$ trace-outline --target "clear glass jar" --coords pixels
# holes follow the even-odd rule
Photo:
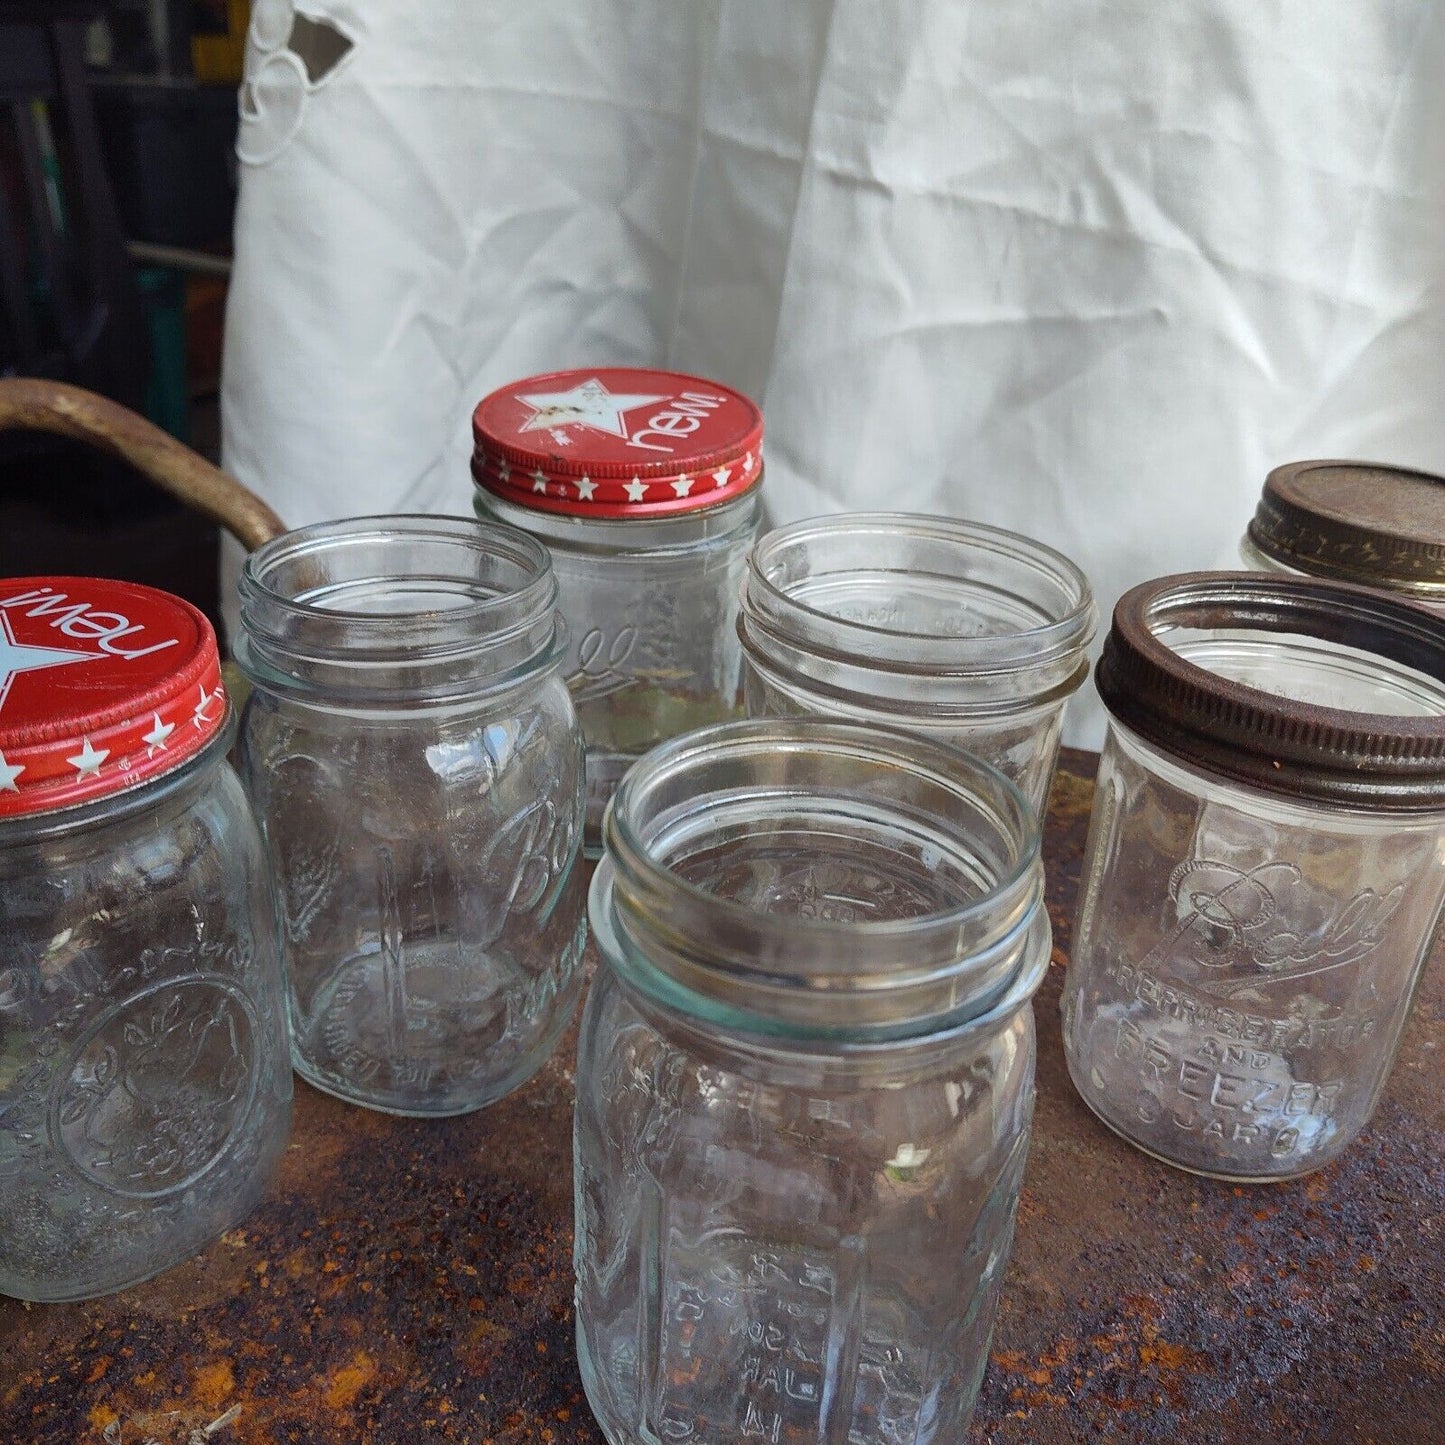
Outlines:
[[[638,757],[660,741],[739,714],[740,653],[735,625],[742,572],[760,517],[762,415],[750,400],[716,382],[664,372],[619,368],[530,378],[495,391],[475,408],[475,508],[480,518],[524,529],[548,545],[571,635],[564,673],[581,721],[587,752],[586,843],[597,852],[603,813],[619,779]]]
[[[1240,544],[1240,556],[1247,569],[1355,583],[1377,587],[1440,612],[1445,612],[1445,478],[1415,470],[1354,461],[1324,460],[1289,463],[1269,472],[1257,510]]]
[[[826,715],[885,723],[959,745],[999,767],[1042,811],[1055,765],[1065,704],[1085,679],[1097,615],[1089,583],[1069,559],[1035,541],[980,524],[881,512],[814,519],[775,530],[757,542],[750,559],[738,627],[744,650],[744,696],[750,716]]]
[[[579,1047],[575,1140],[577,1323],[581,1375],[592,1408],[612,1445],[649,1441],[909,1441],[913,1445],[958,1445],[973,1411],[1009,1249],[1032,1117],[1035,1041],[1031,1001],[1051,952],[1036,824],[1020,793],[993,769],[954,750],[885,729],[809,719],[725,724],[657,748],[624,779],[607,818],[607,851],[592,884],[591,917],[603,960],[589,995]]]
[[[241,768],[266,838],[280,892],[295,1067],[309,1082],[344,1099],[401,1114],[452,1114],[481,1107],[518,1086],[544,1062],[575,1008],[585,931],[584,886],[577,863],[582,807],[582,753],[575,713],[559,672],[566,634],[556,612],[556,585],[544,548],[519,532],[449,517],[381,517],[322,524],[284,535],[251,554],[243,571],[237,658],[254,684],[242,725]]]
[[[1244,1181],[1289,1179],[1337,1157],[1366,1123],[1386,1080],[1445,899],[1445,622],[1364,588],[1244,574],[1197,574],[1145,584],[1121,599],[1098,676],[1112,723],[1102,757],[1063,1005],[1065,1049],[1072,1078],[1085,1101],[1109,1126],[1152,1155],[1195,1172]]]
[[[245,1217],[262,1193],[286,1143],[291,1084],[272,896],[257,829],[226,754],[234,729],[221,688],[214,635],[204,617],[184,602],[146,588],[71,577],[8,582],[0,586],[0,1022],[0,1292],[39,1302],[84,1299],[129,1286],[182,1261]]]

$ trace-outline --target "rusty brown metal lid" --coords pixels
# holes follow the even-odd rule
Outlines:
[[[1280,466],[1268,474],[1256,513],[1247,530],[1251,542],[1266,556],[1287,567],[1314,575],[1382,587],[1445,602],[1445,477],[1405,468],[1345,460],[1308,460]]]
[[[1096,685],[1107,708],[1120,723],[1187,765],[1287,796],[1376,810],[1415,811],[1445,808],[1445,619],[1369,587],[1268,574],[1201,572],[1160,578],[1135,587],[1119,600],[1096,672]],[[1277,633],[1307,650],[1311,639],[1347,647],[1419,673],[1422,691],[1440,683],[1440,705],[1424,715],[1364,712],[1303,701],[1211,671],[1179,654],[1192,634]]]

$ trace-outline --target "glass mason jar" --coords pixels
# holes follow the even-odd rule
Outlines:
[[[1402,468],[1352,461],[1329,460],[1293,462],[1269,472],[1257,509],[1239,549],[1246,568],[1364,584],[1392,592],[1445,613],[1445,477]]]
[[[84,1299],[135,1284],[187,1258],[245,1217],[264,1189],[286,1141],[292,1086],[271,891],[255,824],[226,755],[233,731],[211,624],[187,602],[145,587],[81,578],[47,577],[0,582],[0,1292],[37,1302]]]
[[[754,402],[717,383],[674,373],[621,368],[557,373],[519,381],[490,394],[474,410],[476,509],[480,517],[522,528],[547,543],[572,637],[563,669],[581,720],[587,751],[586,843],[597,851],[603,813],[617,782],[637,758],[659,741],[738,714],[740,656],[734,627],[742,572],[760,514],[762,418]]]
[[[1054,770],[1065,703],[1088,675],[1087,651],[1098,617],[1088,581],[1068,558],[1030,539],[984,525],[915,515],[878,513],[817,518],[774,530],[758,542],[750,558],[738,627],[744,650],[744,696],[751,717],[816,713],[885,723],[957,744],[999,767],[1042,812]]]
[[[1035,817],[1017,790],[993,769],[955,750],[886,729],[812,719],[729,723],[662,745],[631,771],[615,795],[589,907],[603,959],[585,1009],[579,1052],[575,1130],[577,1321],[580,1373],[608,1441],[909,1441],[913,1445],[958,1445],[977,1397],[1009,1246],[1032,1117],[1035,1039],[1030,999],[1047,967],[1050,943]]]
[[[1195,1172],[1244,1181],[1279,1180],[1315,1170],[1339,1154],[1367,1122],[1389,1071],[1418,978],[1432,948],[1445,890],[1445,621],[1370,589],[1256,574],[1201,573],[1148,582],[1120,599],[1096,678],[1112,722],[1101,761],[1063,1007],[1065,1049],[1073,1081],[1086,1102],[1109,1126],[1150,1154]]]
[[[479,1108],[517,1087],[544,1062],[575,1008],[585,931],[584,886],[577,863],[582,803],[582,755],[576,717],[558,668],[566,643],[547,552],[521,533],[463,519],[402,516],[352,519],[309,527],[275,539],[249,556],[240,581],[242,630],[236,656],[254,685],[242,722],[241,767],[268,845],[280,893],[295,1068],[307,1081],[346,1100],[397,1113],[440,1116]]]

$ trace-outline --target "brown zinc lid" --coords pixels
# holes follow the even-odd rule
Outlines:
[[[1317,576],[1357,582],[1409,594],[1419,600],[1445,601],[1445,477],[1405,468],[1345,460],[1307,460],[1281,466],[1269,473],[1248,534],[1256,549],[1288,568]]]
[[[1445,713],[1406,715],[1364,712],[1303,701],[1229,678],[1190,661],[1170,644],[1189,630],[1289,634],[1352,648],[1413,670],[1445,686],[1445,619],[1372,588],[1260,573],[1202,572],[1160,578],[1133,588],[1119,600],[1096,672],[1096,685],[1109,712],[1125,726],[1180,761],[1221,777],[1299,798],[1389,812],[1445,809]]]

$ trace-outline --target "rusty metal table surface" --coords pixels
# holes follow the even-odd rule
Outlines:
[[[278,1444],[282,1442],[507,1445],[602,1445],[577,1382],[571,1320],[571,1040],[531,1084],[483,1114],[442,1121],[404,1120],[351,1108],[298,1084],[294,1133],[280,1177],[259,1210],[197,1258],[147,1284],[92,1303],[52,1307],[0,1301],[0,1442],[6,1445]],[[1051,806],[1046,852],[1057,953],[1038,1001],[1040,1051],[1037,1120],[1012,1261],[972,1438],[977,1445],[1071,1445],[1084,1441],[1251,1442],[1445,1442],[1445,1082],[1445,972],[1438,959],[1426,975],[1393,1077],[1371,1126],[1339,1163],[1295,1184],[1242,1188],[1196,1179],[1135,1153],[1097,1123],[1072,1092],[1062,1060],[1057,1004],[1091,793],[1092,755],[1066,752]]]

